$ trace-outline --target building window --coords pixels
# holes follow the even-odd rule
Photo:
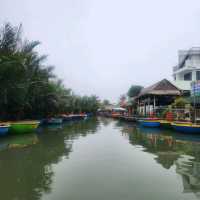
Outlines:
[[[200,71],[196,71],[196,80],[200,80]]]
[[[192,73],[191,72],[189,73],[184,74],[184,80],[187,81],[191,81],[192,79]]]

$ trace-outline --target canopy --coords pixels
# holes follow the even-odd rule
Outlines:
[[[126,109],[120,107],[118,108],[113,108],[114,111],[126,111]]]

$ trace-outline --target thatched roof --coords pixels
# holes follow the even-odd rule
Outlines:
[[[142,90],[138,96],[137,98],[142,96],[149,95],[174,95],[178,96],[181,95],[181,91],[174,85],[169,81],[166,79],[164,79],[154,84],[153,85],[143,89]]]

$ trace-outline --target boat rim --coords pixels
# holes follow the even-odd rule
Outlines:
[[[9,125],[0,125],[0,128],[9,128],[11,126]]]
[[[40,124],[40,122],[38,121],[26,121],[22,122],[24,121],[21,121],[17,122],[8,122],[12,125],[13,123],[13,125],[17,124],[26,125],[31,125]]]
[[[164,120],[160,120],[160,123],[167,124],[172,124],[172,122],[170,121]]]
[[[158,120],[141,120],[141,122],[153,122],[160,123],[160,121]]]
[[[181,123],[183,124],[179,123],[172,123],[172,126],[177,126],[182,127],[180,126],[185,127],[198,128],[200,128],[200,125],[198,124],[185,124]]]

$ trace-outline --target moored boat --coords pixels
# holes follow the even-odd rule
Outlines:
[[[63,122],[67,122],[72,120],[72,117],[69,115],[63,114],[59,116],[61,117],[59,118],[62,118]]]
[[[112,118],[116,118],[116,119],[121,117],[121,114],[119,113],[113,113],[111,114]]]
[[[155,128],[153,127],[157,128],[155,127],[160,127],[160,121],[158,120],[141,120],[139,121],[142,126],[146,127],[150,127]]]
[[[85,114],[72,114],[71,116],[70,114],[71,120],[76,120],[74,121],[78,120],[81,120],[86,118],[88,116]]]
[[[18,122],[12,122],[10,123],[10,127],[9,131],[12,133],[22,134],[25,133],[30,133],[35,131],[39,125],[40,122],[38,121],[20,121]]]
[[[86,115],[87,117],[85,118],[93,117],[95,115],[92,113],[87,113]]]
[[[51,117],[53,118],[48,118],[43,120],[42,123],[44,125],[51,125],[62,124],[63,120],[62,118],[57,118]]]
[[[0,136],[3,136],[7,134],[10,127],[10,125],[8,124],[0,124]]]
[[[191,123],[185,123],[176,122],[172,123],[172,127],[175,128],[173,129],[179,132],[190,133],[200,133],[200,125],[195,124]]]

